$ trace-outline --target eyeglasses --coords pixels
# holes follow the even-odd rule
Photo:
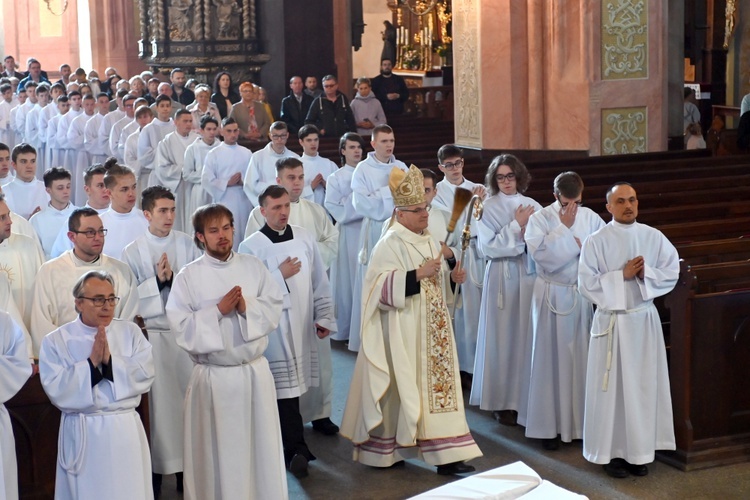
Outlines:
[[[90,297],[80,296],[79,299],[86,299],[92,301],[93,305],[97,307],[103,307],[105,303],[111,306],[115,306],[120,302],[120,297],[112,296],[114,297]]]
[[[462,168],[464,164],[464,160],[463,159],[459,159],[452,163],[445,163],[440,165],[447,170],[452,170]]]
[[[511,181],[515,180],[516,176],[514,173],[509,173],[505,175],[501,174],[497,174],[495,178],[498,183],[503,182],[506,180]]]
[[[426,212],[430,212],[431,208],[431,206],[429,205],[425,207],[421,207],[413,209],[408,209],[397,207],[398,211],[413,213],[417,214],[421,214]]]
[[[287,139],[289,135],[288,133],[286,134],[272,134],[271,137],[272,140],[278,140]]]
[[[74,233],[79,234],[83,234],[89,239],[93,239],[97,234],[101,236],[105,236],[106,235],[108,230],[106,229],[102,229],[96,230],[90,229],[92,230],[80,231],[71,231]]]

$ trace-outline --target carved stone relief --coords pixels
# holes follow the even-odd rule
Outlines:
[[[601,12],[602,18],[601,48],[602,56],[602,80],[609,80],[644,78],[648,77],[648,0],[607,0],[603,3]]]
[[[168,30],[170,39],[176,41],[183,41],[198,40],[202,39],[202,33],[200,4],[196,5],[196,0],[171,0],[168,9]]]
[[[601,132],[602,147],[601,152],[605,155],[637,153],[642,153],[648,151],[647,136],[647,107],[640,107],[618,108],[602,109]]]
[[[455,122],[456,126],[456,138],[457,142],[465,145],[481,147],[481,136],[479,86],[481,79],[478,39],[479,17],[478,9],[479,2],[472,0],[453,0],[454,22],[453,26],[454,34],[454,60],[456,92]]]

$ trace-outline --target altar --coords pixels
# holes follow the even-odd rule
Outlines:
[[[403,77],[408,87],[412,88],[425,87],[436,87],[444,85],[443,71],[441,69],[419,70],[395,69],[393,73],[402,77]]]

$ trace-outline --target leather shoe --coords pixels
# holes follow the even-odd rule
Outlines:
[[[559,438],[555,437],[556,438],[547,439],[543,439],[542,441],[542,445],[545,450],[551,451],[558,450],[560,446],[560,442]]]
[[[462,461],[461,461],[451,463],[437,466],[437,475],[450,475],[463,474],[476,471],[473,466],[469,465]]]
[[[300,454],[295,454],[292,458],[289,464],[289,470],[295,477],[299,478],[308,477],[308,460],[304,455]]]
[[[313,421],[312,424],[314,430],[328,436],[332,435],[336,435],[339,431],[339,427],[335,424],[328,418],[324,418]]]
[[[503,410],[501,411],[493,411],[493,417],[501,424],[507,426],[517,426],[517,412],[514,410]]]
[[[629,472],[627,466],[628,464],[623,459],[617,458],[612,460],[607,464],[603,465],[604,470],[610,477],[617,478],[624,478],[628,476]]]
[[[643,464],[639,465],[633,464],[626,462],[626,468],[630,474],[636,476],[640,476],[640,477],[648,475],[648,470],[647,465]]]

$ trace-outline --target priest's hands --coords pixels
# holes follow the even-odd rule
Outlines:
[[[456,265],[450,274],[452,281],[456,284],[463,284],[466,280],[466,270],[461,267],[461,262],[457,260]]]
[[[110,357],[110,353],[106,336],[105,327],[100,325],[95,336],[91,354],[89,358],[95,367],[101,365],[102,363],[109,364]]]
[[[575,221],[578,209],[578,204],[571,202],[565,207],[560,209],[559,216],[561,221],[566,227],[571,228]]]
[[[330,334],[330,330],[327,329],[316,323],[315,325],[316,329],[316,334],[319,339],[321,339],[325,338]]]
[[[240,172],[236,172],[229,180],[227,184],[227,186],[241,185],[242,183],[242,179],[241,174]]]
[[[295,275],[300,271],[301,267],[301,263],[298,258],[287,257],[279,266],[279,269],[284,279],[287,279]]]
[[[526,226],[531,215],[534,213],[535,209],[533,205],[523,206],[525,205],[519,205],[515,212],[515,219],[521,227],[522,229]]]
[[[628,261],[623,269],[623,276],[625,280],[631,280],[637,277],[643,280],[645,269],[645,262],[643,256],[638,256],[633,259]]]
[[[163,253],[160,259],[157,263],[156,267],[157,275],[157,279],[161,282],[166,282],[172,279],[173,273],[166,253]]]
[[[326,185],[325,179],[321,173],[318,173],[312,180],[310,184],[311,189],[315,189],[320,185],[322,185],[325,189]]]
[[[416,277],[417,281],[427,278],[431,278],[440,272],[442,263],[442,256],[439,256],[434,259],[429,259],[424,262],[416,271]]]
[[[240,286],[235,286],[225,295],[217,305],[218,308],[222,315],[226,316],[236,309],[239,313],[244,314],[246,309],[245,301],[242,295],[242,291]]]
[[[453,251],[447,246],[445,242],[440,242],[442,256],[446,259],[450,259],[455,257]]]

